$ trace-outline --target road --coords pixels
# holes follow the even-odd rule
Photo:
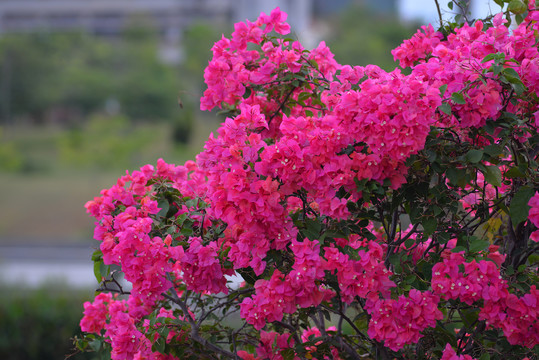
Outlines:
[[[35,287],[45,284],[55,283],[67,285],[73,287],[96,287],[97,283],[93,274],[93,264],[91,260],[91,255],[94,250],[88,245],[68,246],[38,246],[34,245],[18,246],[0,245],[0,282]]]

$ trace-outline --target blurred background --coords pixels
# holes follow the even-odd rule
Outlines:
[[[309,49],[325,39],[340,63],[356,65],[376,64],[390,71],[395,67],[390,51],[415,32],[420,24],[432,23],[436,28],[439,22],[434,0],[69,0],[0,0],[0,359],[61,359],[70,352],[70,338],[76,335],[84,301],[93,297],[96,286],[90,256],[98,242],[92,240],[93,224],[84,209],[85,202],[99,195],[101,188],[110,187],[127,169],[134,170],[161,157],[168,162],[182,164],[201,151],[204,141],[223,119],[214,113],[201,113],[198,101],[204,89],[203,70],[211,56],[210,47],[223,33],[228,37],[235,21],[254,20],[262,11],[269,13],[276,5],[288,13],[293,35]],[[476,17],[490,13],[489,1],[475,0],[468,5]],[[93,359],[92,354],[79,355],[72,359]]]

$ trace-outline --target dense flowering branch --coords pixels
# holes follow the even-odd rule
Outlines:
[[[502,14],[440,33],[428,25],[392,52],[403,69],[386,72],[374,65],[362,66],[339,65],[324,42],[309,52],[298,42],[284,37],[290,30],[279,8],[253,22],[237,23],[231,37],[217,41],[204,76],[208,87],[200,103],[203,110],[219,107],[229,114],[215,135],[211,134],[197,160],[178,167],[158,160],[156,167],[147,165],[120,178],[117,184],[86,204],[87,211],[97,219],[95,237],[101,243],[93,258],[101,292],[92,303],[86,303],[81,329],[89,334],[77,346],[109,350],[113,359],[235,358],[256,359],[422,358],[427,359],[519,358],[537,356],[539,340],[537,273],[539,230],[539,132],[539,62],[537,39],[539,13],[531,6],[518,26],[509,31]],[[133,289],[126,293],[110,272],[110,266],[118,266]]]

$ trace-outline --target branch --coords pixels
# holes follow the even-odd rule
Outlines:
[[[127,291],[124,291],[121,285],[114,277],[116,270],[115,270],[111,272],[111,279],[107,279],[103,280],[102,284],[103,285],[99,288],[95,290],[101,292],[105,291],[117,293],[121,295],[128,295],[131,293]],[[106,285],[110,283],[114,283],[117,287],[117,289],[113,288],[110,288]]]
[[[236,338],[239,333],[246,327],[247,323],[248,322],[244,322],[244,324],[238,329],[232,333],[232,338],[235,360],[238,360],[237,349]]]
[[[287,102],[289,98],[292,94],[298,87],[292,87],[288,93],[286,95],[284,99],[281,103],[279,107],[271,116],[268,120],[267,123],[269,127],[269,125],[273,119],[274,118],[278,115],[279,112],[281,112]]]
[[[417,224],[414,224],[411,230],[403,237],[394,243],[395,246],[399,246],[402,244],[409,238],[414,234],[416,233],[417,228],[419,225],[419,223],[415,223]]]
[[[323,315],[321,311],[318,311],[318,320],[314,314],[311,317],[325,339],[332,344],[342,350],[346,352],[352,359],[361,360],[362,358],[357,353],[349,344],[345,343],[341,335],[338,339],[327,334],[326,329],[324,323],[325,323]]]
[[[395,237],[398,223],[399,217],[398,211],[396,208],[392,214],[392,221],[390,233],[390,237],[389,241],[393,242]]]
[[[206,312],[199,318],[198,323],[199,325],[212,313],[216,310],[225,306],[231,304],[238,299],[240,295],[254,291],[254,289],[250,288],[249,289],[239,290],[234,294],[234,297],[229,300],[219,304],[212,308]]]
[[[180,298],[175,298],[166,294],[162,294],[164,297],[178,305],[182,310],[189,323],[191,326],[191,336],[192,340],[197,342],[208,349],[232,359],[237,359],[235,354],[224,349],[210,342],[206,339],[200,336],[199,331],[199,326],[191,315],[187,306]]]
[[[443,19],[440,6],[438,0],[435,0],[435,2],[439,18],[440,24],[441,27],[443,23]]]
[[[290,324],[286,323],[282,321],[275,321],[274,323],[285,328],[289,330],[296,343],[299,344],[302,342],[300,338],[297,333],[297,328],[296,328]]]
[[[467,354],[472,352],[474,344],[476,344],[477,343],[473,340],[476,338],[477,334],[484,332],[484,331],[486,327],[486,322],[484,321],[480,321],[466,343],[464,350],[464,353]]]
[[[372,341],[362,333],[348,316],[342,311],[337,311],[333,308],[330,308],[326,306],[322,305],[321,305],[323,308],[331,312],[340,316],[342,320],[343,318],[352,328],[362,339],[368,341]]]

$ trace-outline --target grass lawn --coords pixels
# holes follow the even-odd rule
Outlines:
[[[142,156],[130,157],[129,163],[115,164],[113,168],[103,169],[90,164],[62,163],[57,148],[58,139],[65,135],[65,131],[57,128],[39,128],[27,127],[11,129],[5,132],[2,141],[11,141],[25,158],[28,165],[23,171],[12,173],[0,170],[0,244],[70,244],[92,241],[93,221],[85,212],[84,203],[99,195],[101,189],[111,187],[118,177],[124,174],[126,169],[135,170],[147,163],[154,163],[160,156],[170,163],[181,164],[195,156],[201,149],[210,132],[216,129],[217,123],[210,113],[209,119],[199,120],[195,126],[193,135],[189,144],[181,146],[174,145],[170,137],[170,128],[165,124],[145,126],[145,131],[152,131],[152,143],[141,144],[146,150]]]

